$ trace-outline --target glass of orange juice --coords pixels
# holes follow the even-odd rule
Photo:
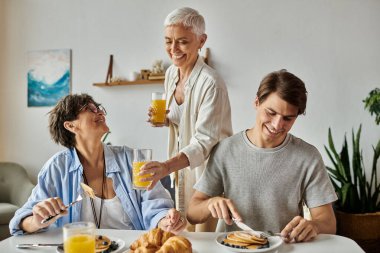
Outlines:
[[[64,252],[67,253],[73,253],[77,252],[86,253],[95,253],[95,227],[94,223],[88,222],[75,222],[73,223],[65,224],[63,228]]]
[[[152,157],[152,149],[134,149],[133,152],[133,174],[132,172],[133,188],[136,189],[144,189],[148,187],[152,181],[148,181],[142,182],[141,179],[144,178],[151,176],[151,174],[144,175],[142,176],[138,175],[140,172],[140,168],[149,161],[151,161]]]
[[[153,124],[164,124],[166,119],[166,94],[161,92],[153,92],[152,95],[151,107],[153,110],[153,112],[151,120]]]

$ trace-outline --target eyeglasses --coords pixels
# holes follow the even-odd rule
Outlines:
[[[101,113],[105,115],[107,115],[106,109],[100,104],[99,104],[90,103],[86,104],[80,108],[79,112],[83,111],[81,110],[86,110],[91,112],[94,113]]]

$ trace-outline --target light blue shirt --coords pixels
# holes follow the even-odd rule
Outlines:
[[[114,190],[120,201],[125,212],[129,217],[135,230],[147,230],[156,227],[159,221],[167,214],[168,210],[174,206],[173,202],[169,194],[159,181],[152,191],[138,190],[132,189],[132,182],[131,178],[133,150],[125,146],[114,146],[104,145],[104,151],[106,170],[106,176],[112,179]],[[75,201],[79,194],[83,192],[80,185],[83,180],[82,176],[83,172],[83,167],[79,159],[75,148],[71,148],[58,153],[48,160],[38,175],[38,182],[28,200],[21,208],[17,210],[9,225],[11,234],[14,235],[26,233],[19,226],[22,219],[28,216],[32,215],[32,209],[34,205],[48,198],[55,197],[60,197],[66,205],[71,202]],[[81,201],[70,208],[68,215],[62,217],[48,227],[61,227],[67,223],[80,221],[81,209]],[[101,219],[107,219],[106,216]]]

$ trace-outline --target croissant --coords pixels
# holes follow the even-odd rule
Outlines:
[[[173,236],[167,240],[157,252],[158,253],[173,253],[177,252],[184,253],[192,253],[192,246],[190,242],[184,237],[180,236]]]
[[[192,253],[191,243],[184,237],[180,236],[175,236],[172,232],[167,232],[159,228],[156,228],[144,234],[137,240],[132,243],[130,247],[130,253],[151,253],[155,252],[164,253]]]
[[[152,248],[138,247],[140,248],[135,249],[137,250],[131,251],[129,252],[140,253],[153,253],[157,252],[158,248],[154,247]]]

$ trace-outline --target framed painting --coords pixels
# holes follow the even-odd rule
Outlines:
[[[71,49],[60,49],[56,50],[28,51],[28,71],[27,75],[28,85],[28,107],[45,106],[53,106],[63,97],[70,93],[71,75]]]

